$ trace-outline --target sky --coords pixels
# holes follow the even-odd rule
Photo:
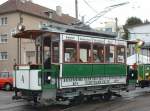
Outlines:
[[[79,13],[78,13],[80,21],[83,16],[84,18],[85,23],[87,21],[96,15],[101,12],[107,7],[121,3],[128,2],[130,2],[127,4],[113,9],[102,16],[96,21],[91,24],[90,23],[91,27],[98,27],[102,25],[106,22],[111,21],[115,21],[115,18],[119,19],[118,20],[118,24],[120,25],[124,25],[127,19],[132,16],[140,18],[143,21],[147,19],[150,21],[150,14],[149,12],[150,8],[149,3],[150,5],[150,0],[78,0],[78,7]],[[62,12],[66,14],[68,14],[74,17],[75,17],[75,0],[31,0],[35,3],[46,7],[51,9],[56,10],[56,6],[61,6],[62,8]],[[7,1],[8,0],[0,0],[0,4]]]

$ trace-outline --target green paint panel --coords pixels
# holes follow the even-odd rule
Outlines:
[[[42,88],[45,89],[53,89],[57,88],[56,82],[58,81],[56,81],[59,75],[59,71],[60,67],[59,65],[52,64],[51,67],[51,69],[44,69],[42,70],[42,74],[46,74],[46,72],[50,72],[49,73],[51,77],[51,79],[50,83],[46,83],[42,84]]]
[[[141,78],[144,79],[144,74],[143,76],[144,72],[144,65],[138,65],[138,73]]]
[[[105,75],[108,76],[121,76],[126,75],[126,65],[124,64],[105,64]]]
[[[105,76],[105,65],[103,64],[93,64],[93,67],[92,76]]]
[[[62,72],[63,77],[82,77],[97,76],[122,76],[126,75],[126,65],[124,64],[63,64],[63,68]]]
[[[141,64],[143,65],[139,65],[138,68],[138,73],[142,80],[145,80],[147,77],[146,78],[145,74],[148,73],[150,74],[150,64]]]
[[[63,77],[82,77],[91,76],[92,72],[92,64],[63,64],[63,68],[62,73]]]

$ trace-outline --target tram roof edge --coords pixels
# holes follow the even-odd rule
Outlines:
[[[47,31],[49,31],[53,30],[54,31],[53,29],[57,29],[55,30],[57,32],[64,33],[68,33],[83,34],[87,35],[100,36],[114,38],[117,36],[116,33],[110,33],[102,31],[98,31],[93,29],[90,27],[86,25],[81,27],[82,26],[77,25],[73,26],[75,25],[66,25],[54,23],[51,23],[48,25],[41,28]]]
[[[23,31],[13,35],[14,38],[21,38],[30,39],[28,38],[32,39],[35,39],[40,36],[44,34],[45,35],[53,34],[51,32],[42,30],[26,30],[24,31]]]
[[[42,26],[41,25],[41,30],[26,30],[18,33],[14,35],[13,36],[13,37],[18,38],[29,38],[34,39],[39,36],[45,34],[63,33],[68,33],[79,34],[90,35],[95,36],[99,36],[111,38],[116,38],[116,34],[114,33],[101,32],[93,29],[89,27],[82,27],[70,25],[65,25],[53,23],[48,24],[50,25],[44,26],[46,25]]]

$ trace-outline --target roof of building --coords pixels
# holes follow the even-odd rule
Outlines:
[[[146,25],[150,25],[150,23],[149,22],[145,23],[139,24],[128,26],[126,27],[129,29],[137,27],[146,26]]]
[[[8,0],[8,1],[4,3],[1,5],[0,6],[0,14],[10,13],[19,11],[20,12],[32,15],[46,19],[49,19],[56,22],[64,24],[70,24],[75,22],[76,21],[78,20],[72,17],[67,14],[63,14],[60,16],[56,13],[57,12],[53,10],[39,5],[31,2],[32,1],[20,0]],[[53,15],[52,16],[50,19],[47,12],[49,12]]]

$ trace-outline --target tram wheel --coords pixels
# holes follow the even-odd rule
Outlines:
[[[84,95],[80,95],[80,96],[73,97],[75,98],[71,100],[70,103],[72,105],[78,105],[84,102]]]
[[[107,101],[109,101],[111,99],[112,95],[111,93],[104,93],[102,96],[102,100]]]

